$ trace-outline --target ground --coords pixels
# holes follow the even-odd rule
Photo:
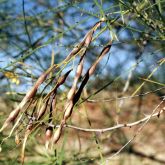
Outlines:
[[[123,128],[103,133],[92,133],[80,131],[69,128],[65,128],[63,135],[58,143],[54,146],[53,150],[46,151],[44,144],[45,140],[44,136],[45,128],[35,132],[29,139],[26,148],[26,153],[25,164],[50,164],[57,162],[56,164],[67,164],[72,165],[83,164],[98,164],[105,163],[109,165],[158,165],[165,164],[165,129],[164,120],[165,114],[163,113],[158,117],[151,118],[141,131],[129,145],[128,145],[116,156],[112,158],[110,157],[114,154],[126,143],[133,137],[141,125],[137,125],[130,128]],[[73,113],[72,118],[69,122],[69,124],[84,128],[104,128],[111,127],[119,123],[130,123],[139,120],[152,113],[155,107],[161,102],[161,98],[155,94],[149,94],[142,97],[128,98],[123,100],[123,104],[120,100],[113,99],[110,101],[105,102],[103,98],[115,98],[119,95],[114,92],[108,93],[101,94],[89,101],[76,107]],[[15,145],[13,136],[2,145],[2,150],[0,154],[0,164],[19,164],[20,158],[20,153],[21,145]],[[1,99],[0,105],[0,121],[2,122],[14,105],[8,103]],[[7,135],[8,131],[2,133],[1,139]],[[164,106],[163,103],[156,111],[160,111]],[[61,110],[61,104],[57,109]],[[101,100],[97,100],[101,98]]]

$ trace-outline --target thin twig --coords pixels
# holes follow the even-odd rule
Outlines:
[[[73,129],[85,132],[97,132],[102,133],[110,131],[121,128],[125,127],[129,127],[130,128],[134,126],[138,125],[144,122],[149,120],[152,117],[158,116],[159,115],[165,111],[165,109],[164,107],[161,111],[153,114],[149,115],[142,119],[131,123],[125,124],[119,124],[115,126],[101,129],[91,129],[79,127],[73,125],[65,124],[64,127]],[[59,125],[50,125],[51,127],[58,128],[61,126]],[[155,108],[157,109],[163,102],[163,101]],[[47,125],[46,122],[45,125]]]
[[[161,90],[165,88],[165,87],[162,87],[155,90],[151,91],[150,91],[143,93],[133,96],[128,96],[116,98],[113,98],[109,99],[111,98],[103,99],[105,98],[101,99],[87,99],[88,100],[85,99],[83,100],[87,100],[86,101],[91,103],[102,102],[109,102],[118,100],[129,99],[135,98],[140,96],[144,96],[149,94],[154,93]]]
[[[138,129],[135,133],[133,137],[124,145],[114,154],[105,161],[107,161],[118,155],[123,149],[137,137],[137,135],[139,135],[142,130],[147,123],[148,123],[151,118],[157,114],[158,118],[161,112],[162,113],[164,110],[165,112],[165,107],[161,108],[163,109],[157,113],[155,113],[156,111],[165,100],[165,97],[156,107],[152,112],[152,114],[147,117],[146,118],[144,121],[141,122],[144,122],[142,126],[138,128]]]

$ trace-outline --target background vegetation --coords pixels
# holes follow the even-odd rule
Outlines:
[[[59,126],[61,122],[65,105],[67,101],[67,95],[72,86],[76,71],[85,50],[86,50],[84,66],[83,71],[79,78],[78,90],[85,77],[85,74],[106,47],[110,40],[112,41],[111,48],[103,58],[99,62],[94,73],[90,77],[83,90],[80,98],[74,107],[72,115],[68,119],[67,124],[85,129],[100,129],[109,128],[119,124],[133,123],[151,115],[145,123],[127,128],[123,127],[102,133],[98,131],[87,132],[78,130],[73,128],[65,128],[58,142],[49,150],[45,150],[45,133],[46,127],[42,124],[40,128],[35,129],[28,138],[25,151],[25,164],[130,164],[165,164],[165,151],[163,147],[165,138],[163,122],[164,117],[162,113],[164,108],[165,68],[165,60],[164,56],[165,48],[165,10],[165,2],[160,0],[101,0],[81,1],[77,0],[67,1],[59,0],[55,1],[49,0],[38,0],[34,1],[30,0],[24,0],[20,1],[12,0],[0,0],[0,103],[0,122],[2,126],[9,114],[21,101],[34,85],[38,78],[42,74],[54,65],[59,67],[51,71],[47,78],[40,85],[36,94],[33,99],[39,100],[40,104],[34,102],[31,106],[29,113],[25,113],[19,128],[14,131],[11,137],[4,141],[2,140],[10,133],[10,129],[5,129],[0,135],[1,144],[0,164],[19,164],[21,148],[29,120],[29,116],[33,110],[40,108],[44,98],[53,88],[63,74],[72,69],[64,84],[59,87],[56,100],[57,100],[56,113],[51,122],[55,126]],[[69,61],[65,62],[66,57],[82,43],[84,37],[94,29],[94,33],[90,44],[81,48]],[[39,123],[50,123],[47,116],[43,120],[39,120]],[[48,114],[51,106],[49,102],[46,114]],[[155,114],[160,115],[160,118],[151,117]],[[95,26],[101,20],[101,25],[96,28]],[[57,132],[54,127],[53,132]],[[16,138],[16,144],[13,142]]]

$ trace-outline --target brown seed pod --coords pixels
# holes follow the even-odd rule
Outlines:
[[[88,32],[85,38],[84,46],[87,47],[88,47],[92,40],[94,31],[92,28],[92,30]]]
[[[110,41],[107,46],[104,47],[99,56],[99,57],[94,63],[89,70],[89,76],[93,74],[96,69],[97,64],[99,63],[104,56],[105,55],[108,53],[111,47],[112,41]]]
[[[45,133],[45,137],[46,141],[48,141],[52,138],[53,132],[53,127],[49,126],[49,128],[48,126]]]
[[[69,61],[73,56],[80,52],[80,51],[84,46],[85,48],[85,49],[89,46],[93,38],[93,34],[96,30],[101,24],[101,23],[105,21],[100,21],[98,22],[97,22],[85,36],[81,42],[72,50],[66,58],[65,61]]]
[[[6,127],[8,127],[9,124],[15,120],[18,115],[20,111],[20,108],[18,107],[10,113],[8,117],[5,121],[1,129],[0,130],[1,133]]]
[[[80,77],[82,73],[83,68],[84,56],[82,56],[79,63],[77,67],[76,74],[76,75],[73,82],[72,86],[68,93],[67,98],[68,100],[72,100],[76,91],[77,84]]]
[[[47,99],[47,100],[42,106],[39,111],[37,115],[37,120],[40,120],[45,113],[48,105],[49,99]]]
[[[72,111],[74,105],[72,100],[70,100],[66,105],[66,106],[63,119],[64,119],[65,122],[71,115]]]
[[[63,125],[60,125],[55,132],[53,138],[53,143],[57,143],[58,139],[59,140],[62,133],[62,131]]]
[[[20,112],[27,102],[31,100],[35,95],[39,86],[41,85],[46,78],[47,76],[53,68],[51,68],[40,76],[35,84],[29,92],[27,92],[27,93],[16,109],[11,112],[9,116],[4,123],[1,129],[0,128],[0,132],[4,130],[10,123],[16,119]]]
[[[67,95],[67,99],[69,100],[73,99],[75,91],[75,88],[72,87],[69,91]]]
[[[45,141],[46,139],[45,144],[46,149],[48,149],[50,141],[52,137],[53,133],[53,128],[52,127],[48,127],[46,130],[45,135]]]
[[[64,119],[65,121],[71,116],[72,110],[75,104],[76,104],[80,97],[83,89],[88,81],[90,77],[94,72],[96,68],[97,65],[104,56],[105,55],[109,52],[111,45],[111,40],[108,45],[104,47],[99,56],[99,57],[88,70],[84,77],[84,78],[79,88],[75,94],[72,100],[71,99],[72,103],[71,101],[70,104],[66,110],[64,114]]]
[[[74,81],[73,84],[73,85],[71,89],[68,94],[68,100],[69,100],[66,105],[65,108],[65,110],[62,122],[61,123],[60,127],[56,134],[56,143],[59,139],[61,134],[61,131],[63,127],[66,122],[67,119],[71,116],[74,105],[76,104],[80,97],[83,89],[88,81],[90,77],[94,72],[96,68],[97,65],[104,56],[106,54],[109,52],[111,46],[111,42],[109,42],[109,44],[105,47],[103,49],[99,56],[99,57],[88,70],[84,77],[84,78],[79,88],[75,94],[76,87],[75,89],[75,86],[74,86],[77,82],[77,77],[78,79],[80,75],[76,76],[74,80],[76,82],[74,85]],[[81,70],[80,73],[82,72],[82,69],[79,70]]]
[[[58,85],[58,87],[64,83],[69,74],[72,70],[71,68],[69,71],[64,74],[64,75],[59,78],[57,83]]]
[[[52,94],[53,92],[55,94],[59,86],[63,84],[71,71],[73,70],[71,68],[70,70],[60,77],[59,78],[57,81],[57,83],[53,89],[48,93],[44,99],[45,100],[49,98]]]

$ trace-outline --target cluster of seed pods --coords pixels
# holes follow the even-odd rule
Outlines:
[[[24,161],[24,152],[27,140],[32,131],[42,125],[41,119],[48,113],[49,113],[48,120],[47,126],[45,134],[46,144],[46,148],[49,148],[49,143],[53,144],[57,143],[61,136],[63,130],[68,119],[71,117],[73,109],[75,105],[78,101],[84,88],[92,74],[93,74],[95,70],[97,65],[102,59],[109,51],[111,47],[111,41],[104,47],[99,56],[86,72],[85,75],[82,75],[83,71],[83,67],[87,50],[89,46],[93,39],[93,34],[102,23],[104,21],[98,21],[85,36],[83,40],[76,46],[64,60],[65,63],[69,61],[83,50],[78,64],[76,69],[76,73],[71,87],[67,95],[67,99],[65,103],[63,114],[59,127],[54,131],[53,122],[53,112],[56,107],[56,102],[57,91],[60,86],[65,83],[65,81],[72,70],[67,71],[65,74],[60,76],[56,81],[56,83],[52,90],[47,94],[43,101],[42,105],[37,112],[33,112],[29,119],[25,132],[24,139],[22,145],[22,152],[21,156],[22,164]],[[31,103],[36,101],[35,97],[39,87],[42,83],[46,81],[48,76],[52,71],[52,70],[57,68],[55,64],[40,76],[31,90],[27,92],[25,96],[18,106],[11,112],[1,128],[0,131],[2,131],[12,123],[15,122],[15,123],[10,134],[11,135],[14,130],[19,126],[21,119],[24,114],[28,113],[28,108],[24,108],[28,103],[30,108]],[[83,77],[82,81],[79,77]],[[39,122],[41,124],[35,124]],[[78,88],[78,83],[80,84]],[[47,110],[49,106],[49,111]]]

